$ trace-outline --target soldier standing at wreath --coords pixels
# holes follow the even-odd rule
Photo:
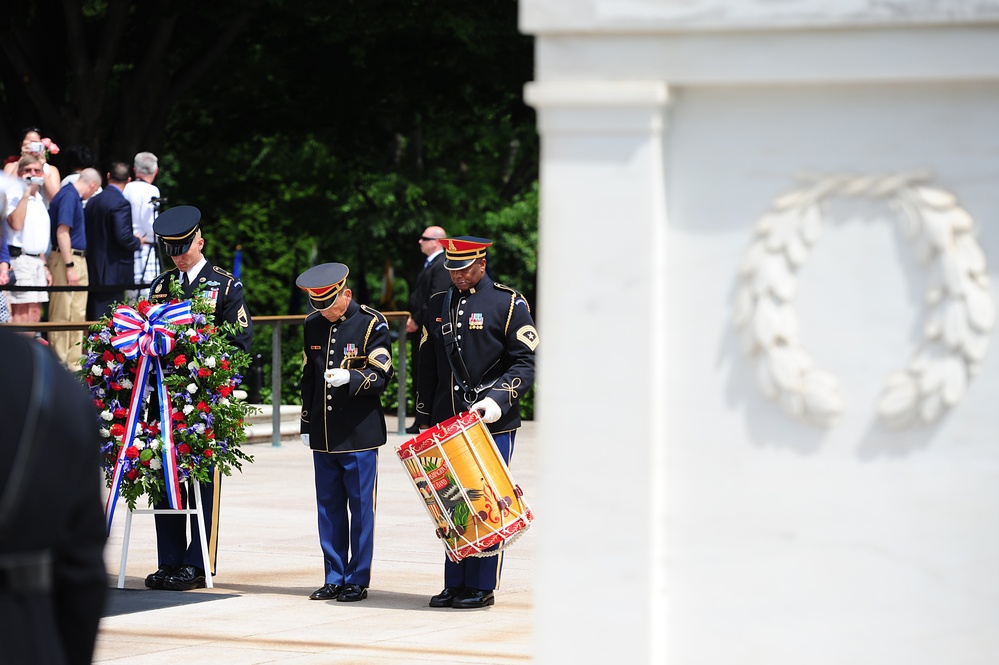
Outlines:
[[[433,295],[429,302],[419,352],[419,383],[417,391],[416,423],[423,429],[470,410],[479,411],[506,463],[510,464],[517,431],[521,423],[519,400],[534,384],[534,356],[539,340],[529,306],[523,296],[512,288],[494,282],[486,272],[487,249],[492,243],[487,239],[464,236],[442,240],[445,268],[449,271],[453,285],[446,291]],[[466,558],[456,563],[445,559],[444,590],[430,599],[430,607],[479,608],[494,604],[494,591],[499,585],[503,554]]]
[[[354,301],[347,285],[348,267],[341,263],[327,263],[311,268],[299,276],[295,284],[307,293],[314,311],[304,323],[304,363],[301,384],[302,411],[301,438],[313,454],[320,545],[324,555],[324,584],[309,596],[314,600],[360,601],[366,598],[371,576],[376,496],[378,448],[386,443],[386,427],[380,397],[392,373],[389,327],[382,313]]]
[[[164,244],[165,253],[173,260],[175,268],[159,275],[151,284],[149,300],[154,304],[170,302],[170,282],[180,281],[185,298],[189,298],[200,289],[214,305],[215,324],[233,323],[238,331],[229,341],[244,352],[249,352],[252,336],[252,324],[246,307],[242,283],[228,272],[210,263],[202,254],[205,242],[200,229],[201,211],[194,206],[176,206],[159,215],[153,226],[155,234]],[[213,467],[213,481],[200,485],[200,495],[196,500],[201,503],[208,540],[209,566],[205,565],[195,514],[190,516],[190,541],[187,536],[187,515],[155,515],[159,569],[145,578],[146,587],[154,589],[187,590],[206,587],[206,569],[215,574],[219,523],[218,516],[221,488],[221,474]],[[181,493],[184,505],[188,506],[188,485],[181,484]],[[165,500],[157,508],[167,508]]]

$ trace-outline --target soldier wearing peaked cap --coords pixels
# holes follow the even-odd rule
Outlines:
[[[203,254],[205,241],[200,230],[201,211],[194,206],[178,206],[165,211],[154,221],[154,231],[176,267],[161,274],[151,284],[149,300],[155,304],[170,300],[170,282],[180,281],[185,297],[191,297],[195,291],[204,290],[213,304],[216,325],[226,321],[234,324],[238,332],[229,340],[240,349],[248,353],[252,338],[252,323],[245,303],[242,283],[228,272],[210,263]],[[204,563],[196,516],[190,516],[191,536],[188,542],[185,515],[155,515],[159,569],[145,578],[145,586],[155,589],[186,590],[204,587],[206,571],[215,572],[218,538],[221,474],[214,469],[212,482],[201,484],[199,500],[203,508],[210,561]],[[187,484],[180,486],[185,506],[187,504]]]
[[[324,557],[325,576],[323,585],[309,596],[315,600],[359,601],[365,599],[370,582],[373,548],[378,450],[388,440],[380,398],[392,373],[389,328],[383,314],[355,302],[347,285],[348,267],[340,263],[328,263],[312,267],[297,278],[296,285],[307,293],[314,311],[304,323],[304,364],[301,382],[302,413],[301,438],[313,453],[320,544]]]
[[[423,429],[469,410],[479,411],[505,461],[509,464],[520,419],[519,398],[532,387],[534,379],[534,355],[539,339],[528,304],[522,295],[513,289],[494,282],[486,272],[488,239],[465,236],[441,240],[445,254],[444,266],[450,272],[452,287],[431,297],[420,343],[416,422]],[[496,556],[466,558],[457,563],[445,560],[444,590],[430,599],[430,607],[480,608],[494,603],[494,591],[499,586],[502,558],[502,553]]]

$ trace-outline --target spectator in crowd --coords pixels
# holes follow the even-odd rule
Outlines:
[[[82,170],[76,179],[64,186],[52,200],[49,211],[51,221],[53,248],[48,257],[48,266],[54,286],[75,286],[84,287],[90,285],[86,259],[86,241],[84,205],[101,185],[101,177],[97,169],[87,168]],[[87,291],[55,291],[50,296],[48,318],[49,322],[81,322],[86,320]],[[83,337],[83,331],[53,331],[49,333],[50,345],[57,356],[69,369],[75,370],[81,357],[80,343]]]
[[[300,432],[304,444],[312,449],[318,514],[319,539],[324,558],[324,584],[309,596],[314,600],[360,601],[367,597],[373,552],[378,448],[386,443],[386,428],[380,397],[392,373],[389,327],[382,314],[353,300],[351,288],[347,288],[348,267],[340,263],[328,263],[312,267],[298,277],[296,284],[307,293],[314,310],[304,323],[304,364],[301,382],[302,411]]]
[[[113,162],[107,175],[108,187],[99,194],[92,197],[85,209],[86,253],[91,288],[88,299],[87,318],[92,321],[112,312],[112,303],[123,300],[125,285],[133,284],[133,255],[144,242],[142,237],[132,232],[131,209],[123,194],[123,189],[130,179],[128,165],[123,162]],[[118,288],[93,288],[111,286]]]
[[[512,288],[494,282],[486,271],[488,239],[463,236],[444,240],[445,268],[450,271],[453,287],[431,297],[428,307],[428,320],[420,347],[420,381],[417,394],[417,422],[422,429],[445,421],[465,411],[480,411],[505,462],[509,465],[520,420],[519,399],[532,387],[534,379],[534,356],[539,340],[529,306],[523,296]],[[444,590],[430,599],[430,607],[479,608],[494,604],[494,591],[499,586],[502,558],[501,552],[494,556],[465,558],[458,562],[445,561]]]
[[[449,273],[444,267],[443,248],[439,241],[447,236],[445,230],[438,226],[430,226],[425,229],[418,241],[421,251],[425,258],[424,262],[410,292],[409,303],[410,317],[405,326],[411,346],[411,363],[407,366],[411,369],[412,379],[412,391],[414,398],[418,384],[418,351],[420,332],[427,322],[426,317],[429,298],[435,293],[446,290],[452,285]],[[420,431],[414,420],[413,425],[406,429],[406,433],[415,434]]]
[[[70,172],[62,179],[61,184],[63,187],[67,184],[74,182],[80,177],[80,173],[86,168],[96,168],[96,162],[93,153],[89,147],[82,145],[74,145],[64,149],[63,154],[66,160],[66,164]],[[95,194],[99,194],[103,189],[99,184]],[[82,205],[85,207],[88,201],[84,200]]]
[[[190,297],[197,290],[208,289],[215,306],[214,317],[217,325],[226,322],[233,324],[237,332],[229,337],[230,342],[244,352],[249,352],[252,339],[252,323],[245,305],[242,283],[231,274],[209,262],[203,253],[205,241],[200,230],[201,211],[194,206],[177,206],[166,211],[154,221],[154,232],[176,267],[163,273],[152,283],[149,298],[154,305],[168,302],[170,298],[170,283],[180,281],[185,297]],[[203,560],[200,534],[195,515],[190,516],[189,525],[185,515],[156,515],[155,522],[159,568],[144,579],[146,588],[184,591],[206,587],[206,572],[215,573],[218,544],[218,533],[222,475],[213,466],[211,482],[200,484],[200,494],[196,500],[202,507],[208,544],[209,562]],[[180,487],[184,505],[188,505],[187,488],[186,483]],[[167,508],[165,500],[156,508]]]
[[[52,278],[46,265],[45,256],[49,251],[51,232],[49,215],[40,192],[43,175],[43,165],[37,156],[29,154],[22,157],[17,164],[17,176],[25,181],[24,190],[9,192],[4,227],[4,234],[10,256],[10,263],[18,286],[43,287],[51,286]],[[12,321],[16,323],[36,323],[41,320],[42,304],[48,301],[48,292],[44,290],[34,291],[10,291],[9,296]]]
[[[90,665],[107,591],[107,576],[103,558],[105,530],[99,473],[100,444],[95,406],[81,384],[47,351],[22,336],[0,328],[0,363],[11,379],[0,387],[3,419],[0,435],[0,641],[3,663]]]
[[[131,207],[132,225],[133,233],[143,237],[144,243],[134,255],[133,279],[135,284],[149,284],[160,274],[160,263],[157,255],[153,224],[160,203],[160,191],[153,183],[158,173],[158,157],[150,152],[141,152],[135,155],[133,166],[135,178],[126,185],[123,192]],[[149,288],[129,291],[128,298],[148,295]]]
[[[61,186],[59,169],[47,161],[49,153],[57,154],[60,148],[47,138],[42,138],[40,131],[37,127],[28,127],[23,130],[23,136],[20,148],[20,154],[18,158],[30,155],[37,157],[42,165],[44,184],[39,188],[46,206],[58,192]],[[5,164],[4,171],[12,176],[18,172],[17,160]]]

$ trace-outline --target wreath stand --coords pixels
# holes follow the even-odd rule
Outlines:
[[[126,518],[117,588],[124,588],[124,583],[132,515],[136,514],[187,515],[196,514],[199,531],[203,561],[206,568],[206,588],[213,588],[213,582],[209,562],[208,543],[201,503],[200,484],[192,478],[188,480],[189,489],[188,494],[189,500],[195,496],[195,508],[173,509],[144,509],[128,510]]]

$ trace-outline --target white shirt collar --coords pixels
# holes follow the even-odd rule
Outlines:
[[[194,284],[197,277],[203,268],[207,263],[207,259],[203,256],[201,260],[190,270],[186,272],[188,279],[189,284]]]

